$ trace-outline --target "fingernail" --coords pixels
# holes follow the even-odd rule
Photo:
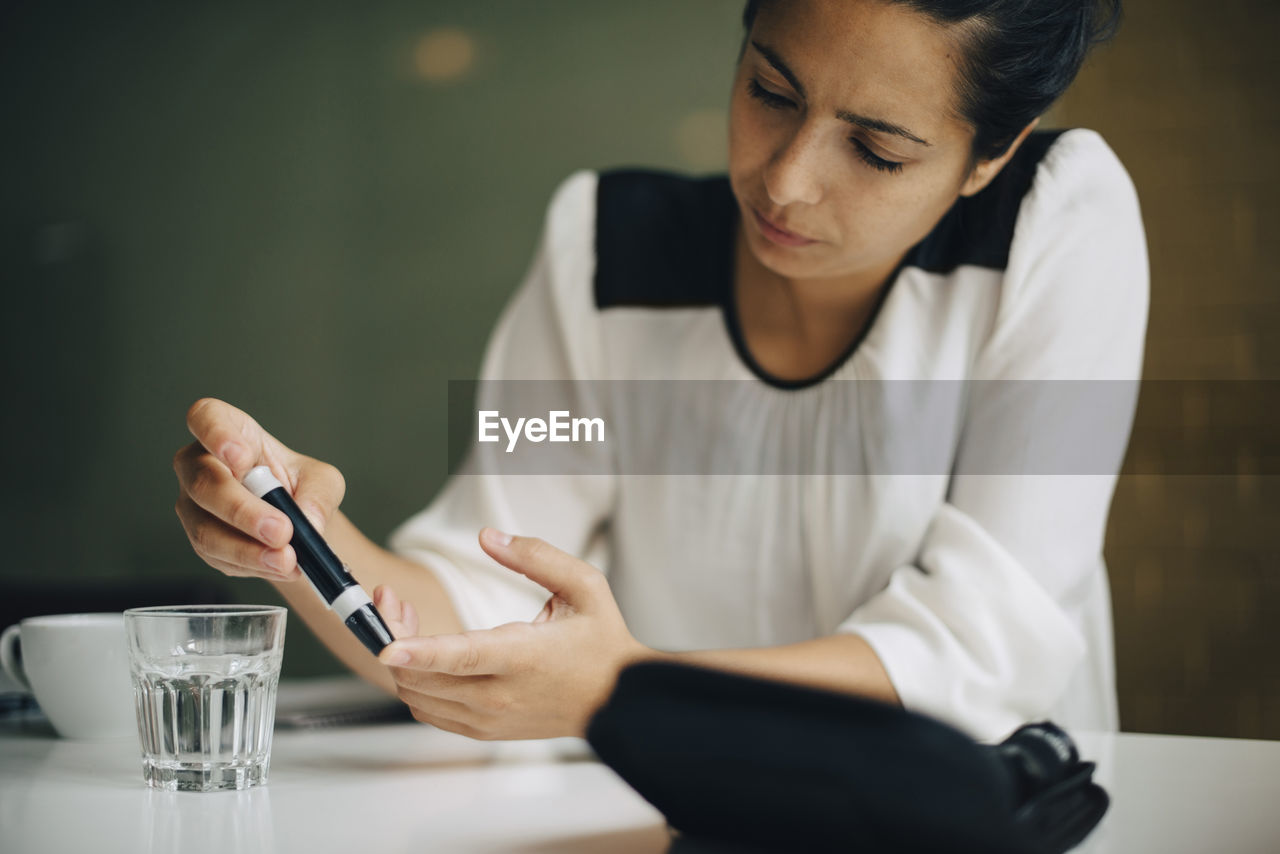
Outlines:
[[[494,528],[486,528],[484,534],[487,543],[497,547],[506,547],[512,542],[513,536]]]
[[[244,450],[238,443],[230,442],[223,446],[220,455],[224,462],[234,468],[242,459]]]
[[[271,544],[279,543],[282,539],[284,534],[284,526],[278,519],[273,516],[269,516],[260,523],[259,530],[259,538],[264,542]]]
[[[402,649],[397,649],[388,654],[385,660],[388,665],[400,665],[407,664],[410,660],[411,656],[408,652]]]
[[[262,553],[262,562],[270,568],[282,573],[286,571],[288,567],[286,566],[282,552],[278,550],[266,549]]]

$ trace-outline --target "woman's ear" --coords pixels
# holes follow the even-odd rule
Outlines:
[[[960,191],[961,196],[971,196],[982,190],[993,180],[1012,157],[1029,134],[1038,124],[1040,120],[1038,116],[1030,122],[1018,135],[1003,155],[993,159],[978,161],[966,179]]]

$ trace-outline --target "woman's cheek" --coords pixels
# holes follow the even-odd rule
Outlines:
[[[743,111],[731,121],[729,154],[731,173],[743,178],[759,174],[769,162],[772,138],[776,130],[752,117],[748,111]]]
[[[729,137],[729,160],[731,167],[736,167],[745,155],[744,149],[749,135],[744,127],[745,121],[741,107],[736,97],[730,106]]]

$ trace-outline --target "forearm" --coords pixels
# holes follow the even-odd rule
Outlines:
[[[666,659],[834,691],[856,694],[896,705],[900,705],[900,700],[878,656],[863,638],[854,634],[840,634],[797,643],[772,647],[712,650],[660,654]]]
[[[393,588],[401,600],[412,603],[419,616],[419,634],[424,635],[459,632],[462,627],[447,595],[434,574],[423,566],[391,553],[369,540],[340,512],[335,512],[325,532],[325,539],[348,566],[356,579],[370,594],[378,585],[387,585]],[[307,582],[303,580],[289,583],[272,582],[274,587],[316,635],[336,656],[361,677],[391,694],[395,694],[395,685],[386,667],[364,648],[354,636],[315,594]]]

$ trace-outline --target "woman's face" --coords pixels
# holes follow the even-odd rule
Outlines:
[[[984,163],[970,176],[971,128],[955,115],[956,43],[946,29],[918,13],[878,0],[777,0],[761,4],[735,77],[730,114],[730,176],[749,250],[765,267],[789,279],[886,276],[909,248],[923,238],[962,192],[976,192],[995,173]]]

